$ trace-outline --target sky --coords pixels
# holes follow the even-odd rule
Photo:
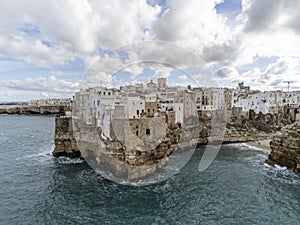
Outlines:
[[[213,86],[235,87],[241,81],[255,89],[262,90],[287,90],[287,81],[291,81],[290,90],[300,90],[300,0],[191,0],[187,1],[177,0],[108,0],[47,0],[41,1],[1,0],[0,7],[0,101],[23,100],[57,97],[71,97],[79,88],[92,84],[102,86],[114,84],[119,85],[140,82],[145,82],[158,77],[167,77],[172,85]]]

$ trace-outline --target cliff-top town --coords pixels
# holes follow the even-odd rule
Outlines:
[[[91,152],[80,152],[84,158],[95,155],[91,158],[97,159],[93,164],[103,165],[108,162],[107,154],[132,166],[148,165],[153,166],[158,163],[163,166],[170,155],[177,149],[190,148],[191,145],[206,144],[210,142],[223,141],[227,143],[255,141],[272,138],[268,133],[280,130],[282,126],[300,120],[299,108],[300,104],[300,91],[285,92],[279,91],[261,91],[252,90],[242,82],[234,89],[215,87],[217,88],[189,87],[169,87],[166,78],[158,78],[157,83],[152,80],[145,85],[141,84],[122,86],[118,89],[114,88],[96,87],[84,89],[74,95],[72,106],[72,116],[73,120],[98,129],[98,134],[94,136],[87,134],[82,134],[84,130],[75,125],[75,133],[80,129],[80,135],[77,134],[77,141],[84,143],[84,149],[90,149]],[[142,170],[138,173],[127,168],[122,170],[120,164],[113,162],[110,167],[119,169],[115,174],[128,173],[128,179],[134,179],[144,176],[148,173]],[[61,146],[66,146],[57,134],[57,147],[54,152],[55,156],[65,155],[64,150]],[[98,149],[87,143],[95,142],[99,138],[106,151],[100,154]],[[297,160],[291,160],[291,168],[298,168]],[[153,171],[157,170],[156,166]]]
[[[283,111],[285,108],[292,109],[295,119],[299,121],[300,91],[290,91],[286,92],[280,91],[263,91],[251,90],[249,86],[245,86],[243,82],[239,83],[235,89],[223,88],[222,87],[210,88],[199,87],[193,88],[189,87],[185,88],[181,87],[168,87],[166,78],[158,78],[157,83],[152,80],[144,86],[142,83],[134,85],[122,86],[118,89],[112,88],[97,87],[82,90],[76,93],[74,99],[75,108],[79,110],[76,115],[78,114],[80,110],[85,109],[81,117],[85,119],[87,123],[91,123],[95,116],[98,126],[104,127],[105,121],[109,121],[112,115],[116,118],[125,118],[130,119],[148,117],[156,117],[163,114],[167,114],[175,113],[175,122],[182,122],[185,117],[195,115],[200,111],[225,111],[228,119],[233,111],[236,114],[246,114],[251,110],[257,114],[276,114]],[[104,131],[108,136],[108,132]]]

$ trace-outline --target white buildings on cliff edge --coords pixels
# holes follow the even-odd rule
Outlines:
[[[238,111],[242,113],[246,113],[252,110],[256,113],[271,114],[277,113],[285,107],[289,107],[299,109],[300,105],[300,91],[293,92],[271,91],[252,91],[249,86],[245,86],[243,82],[238,84],[238,87],[234,89],[224,88],[207,88],[199,87],[191,89],[179,87],[168,87],[166,78],[159,78],[157,84],[152,80],[144,86],[143,84],[138,84],[125,86],[121,86],[120,89],[99,87],[86,89],[76,93],[74,97],[73,108],[73,114],[83,119],[88,123],[96,122],[97,126],[102,128],[103,133],[106,137],[110,137],[110,128],[112,118],[125,119],[136,119],[166,117],[167,123],[182,123],[185,117],[196,116],[198,111],[223,111],[224,113],[233,110]]]
[[[232,107],[235,108],[241,108],[242,112],[247,112],[252,109],[255,113],[272,114],[277,113],[282,109],[283,105],[283,93],[280,91],[266,91],[262,92],[256,91],[251,91],[249,86],[245,87],[243,83],[239,83],[239,87],[233,90]]]

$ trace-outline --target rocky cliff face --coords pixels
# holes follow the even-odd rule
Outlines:
[[[242,116],[231,118],[231,120],[226,124],[226,128],[224,136],[223,143],[233,143],[244,142],[253,141],[270,138],[270,134],[268,133],[264,130],[262,130],[254,124],[253,125],[253,121],[245,116],[241,115]],[[265,119],[264,117],[258,117],[255,121],[255,122],[260,124],[264,124],[266,120]]]
[[[271,149],[271,153],[267,162],[271,165],[277,164],[281,166],[285,166],[290,169],[300,174],[300,122],[295,122],[295,123],[287,126],[282,129],[274,135],[272,140],[270,144]]]
[[[230,121],[222,121],[218,123],[214,123],[215,118],[210,114],[202,113],[199,117],[199,129],[190,129],[199,131],[199,134],[195,136],[192,142],[203,146],[209,142],[226,143],[231,143],[255,141],[265,139],[270,139],[276,131],[281,131],[274,136],[271,144],[272,152],[270,156],[269,163],[276,163],[294,170],[299,173],[300,167],[300,133],[300,124],[296,123],[281,129],[285,124],[290,123],[290,120],[279,115],[248,114],[231,117]],[[189,142],[191,138],[190,132],[182,132],[179,137],[179,127],[175,126],[174,129],[169,129],[168,134],[158,147],[149,152],[141,151],[137,149],[124,151],[127,148],[118,142],[104,141],[108,154],[122,162],[126,161],[129,165],[136,166],[152,165],[160,161],[164,161],[173,152],[176,147],[185,149],[184,144]],[[53,156],[82,157],[74,136],[72,122],[72,118],[61,118],[57,117],[55,123],[56,123],[55,138],[55,148],[53,152]],[[99,128],[97,137],[93,137],[93,140],[97,139],[101,140],[101,129]],[[212,127],[216,126],[215,124],[219,127],[212,132]],[[181,145],[176,146],[180,139]]]
[[[220,141],[224,143],[234,143],[254,141],[258,140],[267,139],[271,137],[271,132],[266,132],[265,127],[269,126],[271,128],[267,131],[273,131],[279,127],[280,127],[281,121],[277,120],[275,116],[274,117],[258,115],[249,117],[251,116],[249,114],[236,116],[232,116],[229,121],[220,121],[214,124],[213,125],[213,121],[217,118],[212,118],[211,116],[207,116],[207,114],[202,113],[199,117],[200,126],[200,130],[198,144],[206,144],[209,142],[216,142],[220,143]],[[259,126],[256,124],[265,125],[263,126]]]
[[[101,131],[99,127],[97,131],[98,135],[97,138],[101,140],[104,145],[104,149],[112,156],[116,158],[121,161],[133,166],[145,166],[143,165],[149,166],[158,163],[162,160],[165,160],[168,156],[172,154],[177,147],[181,147],[178,144],[180,137],[181,130],[178,124],[173,127],[169,127],[167,130],[166,135],[162,141],[156,146],[152,149],[147,150],[139,148],[132,149],[128,146],[116,139],[114,140],[106,140],[102,138]]]
[[[279,129],[281,122],[274,116],[251,115],[250,119],[246,116],[231,117],[231,120],[224,124],[225,121],[217,123],[217,125],[212,124],[215,117],[210,113],[202,112],[199,116],[199,135],[194,142],[200,145],[204,145],[210,142],[215,142],[232,143],[253,141],[270,138],[270,135],[263,129],[267,126],[272,126],[271,130]],[[66,156],[75,157],[80,155],[73,132],[72,123],[72,118],[56,118],[55,145],[55,149],[53,153],[54,156]],[[120,158],[121,161],[127,161],[126,156],[121,150],[124,146],[119,146],[114,149],[107,142],[107,148],[115,153],[116,158]],[[165,141],[163,141],[161,146],[167,145],[174,149],[172,145],[178,143],[178,135],[173,135],[169,134]],[[144,159],[149,156],[144,152],[139,158],[133,165],[144,163],[149,159]],[[190,138],[190,136],[186,137],[181,135],[180,139],[182,143],[182,147],[178,146],[180,148],[184,148],[184,143],[187,142],[186,138]],[[213,129],[216,132],[212,133],[212,126],[221,126]],[[264,124],[262,130],[259,129],[263,126],[257,126],[257,124]],[[159,148],[154,151],[160,152],[163,147]],[[152,154],[152,151],[150,158],[158,154]],[[183,134],[188,134],[190,132],[184,132]],[[173,130],[169,129],[169,133]],[[166,154],[166,150],[162,152]],[[140,156],[139,152],[136,153]]]
[[[55,148],[52,154],[56,157],[64,156],[72,158],[81,157],[81,153],[80,152],[74,136],[73,130],[72,119],[71,117],[56,117],[55,120]]]

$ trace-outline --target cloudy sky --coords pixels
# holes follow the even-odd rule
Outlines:
[[[169,77],[176,76],[178,81],[189,83],[189,75],[193,77],[195,84],[208,85],[205,77],[201,76],[202,71],[187,63],[189,57],[184,52],[191,52],[200,64],[204,64],[220,86],[234,87],[238,81],[242,81],[256,89],[267,90],[279,89],[286,90],[288,85],[284,81],[292,80],[291,89],[300,89],[300,0],[191,0],[187,1],[177,0],[111,0],[53,0],[49,1],[25,0],[1,0],[0,7],[0,101],[15,100],[26,100],[36,98],[70,96],[79,88],[87,73],[96,62],[97,66],[93,70],[97,70],[99,83],[111,79],[111,71],[118,70],[118,81],[124,84],[129,79],[142,80],[145,76],[157,77],[162,76]],[[157,59],[160,63],[146,65],[140,62],[146,59],[152,60]],[[157,46],[148,40],[157,40],[165,46]],[[131,43],[140,43],[132,47]],[[172,81],[176,84],[176,78]]]

